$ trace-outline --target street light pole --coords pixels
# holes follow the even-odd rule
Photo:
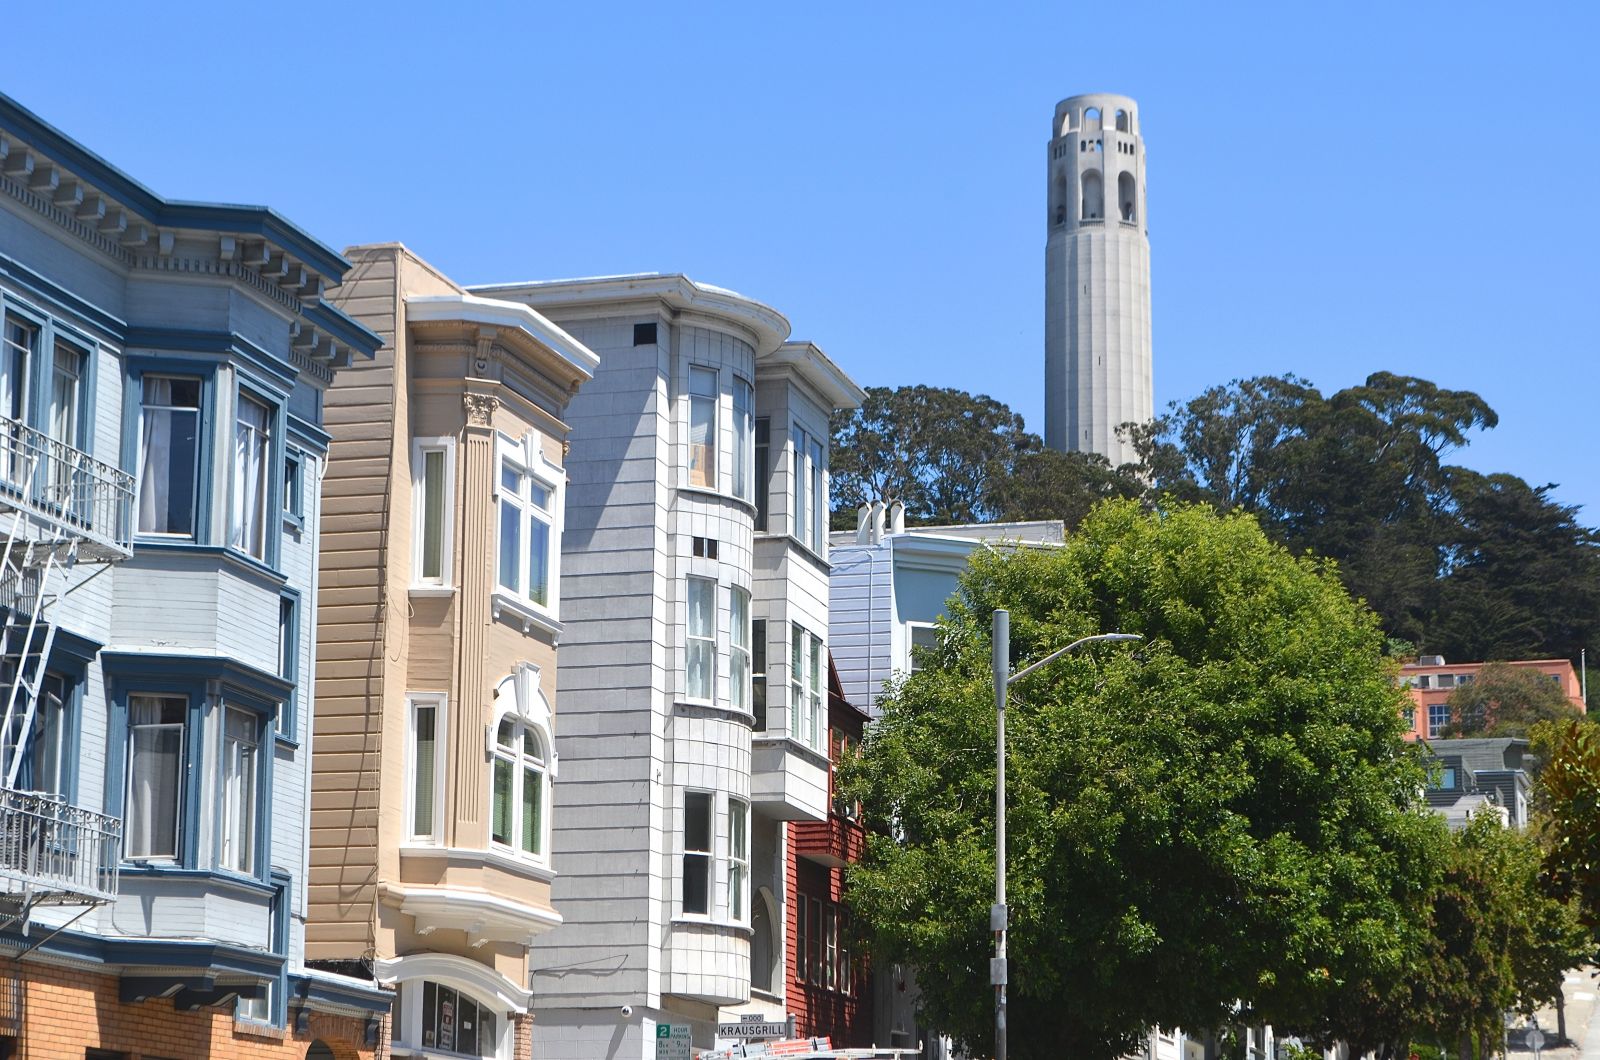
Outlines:
[[[1007,1060],[1008,915],[1006,885],[1006,712],[1008,686],[1086,643],[1143,640],[1138,634],[1109,633],[1080,638],[1014,673],[1010,673],[1009,650],[1009,611],[997,608],[992,615],[992,668],[996,714],[996,863],[995,902],[991,909],[991,929],[996,936],[995,956],[991,961],[991,984],[995,990],[995,1060]]]

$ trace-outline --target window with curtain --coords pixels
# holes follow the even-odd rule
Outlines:
[[[734,463],[733,467],[734,491],[737,496],[746,500],[752,500],[754,479],[752,465],[754,459],[752,414],[753,404],[753,392],[750,384],[742,379],[734,377],[733,389]]]
[[[709,701],[713,699],[715,674],[716,582],[708,578],[688,577],[687,584],[686,677],[685,694],[687,698]]]
[[[741,588],[735,587],[730,590],[730,702],[733,707],[742,710],[751,710],[751,617],[750,594]]]
[[[27,423],[29,384],[38,349],[40,330],[37,325],[8,313],[4,321],[3,341],[0,345],[0,414],[15,422],[0,429],[0,446],[5,480],[20,484],[28,471],[28,449],[19,425]]]
[[[67,795],[68,730],[66,682],[59,674],[49,673],[42,679],[30,726],[26,732],[21,731],[23,714],[21,702],[13,717],[11,726],[0,732],[0,762],[10,763],[20,746],[22,758],[16,781],[18,790],[63,796]],[[15,682],[16,666],[7,660],[0,668],[0,690]]]
[[[410,839],[431,842],[438,837],[437,803],[439,799],[440,729],[442,702],[434,699],[416,699],[411,703],[410,790]]]
[[[271,453],[271,408],[241,393],[238,399],[235,435],[233,481],[233,513],[230,544],[258,559],[266,559],[266,531],[270,476],[268,472]]]
[[[223,867],[244,873],[254,873],[256,866],[256,826],[258,811],[260,721],[255,714],[245,710],[230,707],[225,709],[222,757],[222,832],[219,861]]]
[[[682,869],[682,911],[687,914],[709,915],[710,907],[714,798],[710,792],[686,791],[685,796]]]
[[[814,749],[822,749],[822,729],[826,716],[823,706],[823,696],[826,678],[822,640],[815,636],[809,636],[808,710],[805,742]]]
[[[442,447],[426,447],[421,449],[418,463],[417,516],[419,546],[417,581],[429,584],[446,584],[445,534],[448,500],[447,489],[447,450]],[[520,491],[515,503],[519,505],[522,499]]]
[[[162,859],[178,857],[179,820],[188,702],[183,696],[133,694],[129,696],[129,728],[128,789],[124,819],[124,852],[128,859]]]
[[[201,383],[198,379],[145,375],[142,380],[140,440],[138,527],[140,533],[194,536],[195,530],[196,496],[199,452],[198,437]]]
[[[717,470],[716,466],[718,374],[715,369],[691,367],[689,371],[690,397],[689,406],[689,480],[691,485],[711,489],[717,487]]]
[[[51,500],[71,512],[83,515],[87,497],[78,496],[84,485],[76,480],[80,462],[76,455],[81,443],[83,377],[87,359],[83,350],[67,342],[56,342],[52,368],[48,431],[51,439],[68,448],[51,456],[48,488]]]
[[[498,580],[501,586],[541,606],[549,606],[553,489],[510,460],[503,460],[501,472]]]
[[[546,769],[546,755],[543,738],[535,728],[506,716],[500,723],[497,730],[493,772],[492,838],[495,843],[512,847],[522,854],[541,856],[545,853],[543,845]]]
[[[730,797],[728,804],[729,810],[729,862],[728,869],[729,891],[728,895],[729,919],[741,923],[747,921],[749,905],[749,859],[748,806],[744,801]]]

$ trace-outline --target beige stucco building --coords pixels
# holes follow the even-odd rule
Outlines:
[[[562,922],[552,902],[550,784],[557,766],[554,748],[557,646],[562,632],[560,574],[567,402],[598,365],[595,354],[528,306],[471,295],[397,243],[349,249],[353,267],[333,301],[385,339],[374,360],[341,376],[325,401],[331,452],[324,491],[307,958],[311,963],[371,977],[397,990],[392,1055],[422,1055],[425,1049],[496,1058],[529,1056],[529,948],[534,938]]]

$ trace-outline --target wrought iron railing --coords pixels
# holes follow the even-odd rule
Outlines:
[[[24,891],[39,902],[108,901],[116,897],[121,845],[121,822],[114,817],[70,805],[58,796],[0,787],[0,893],[18,894]]]
[[[125,555],[131,554],[134,482],[133,476],[19,421],[0,416],[0,506],[20,507],[58,527],[64,535],[80,535],[106,548]]]

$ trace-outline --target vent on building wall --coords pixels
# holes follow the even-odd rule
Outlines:
[[[698,558],[718,559],[718,541],[712,538],[696,536],[692,538],[693,555]]]

